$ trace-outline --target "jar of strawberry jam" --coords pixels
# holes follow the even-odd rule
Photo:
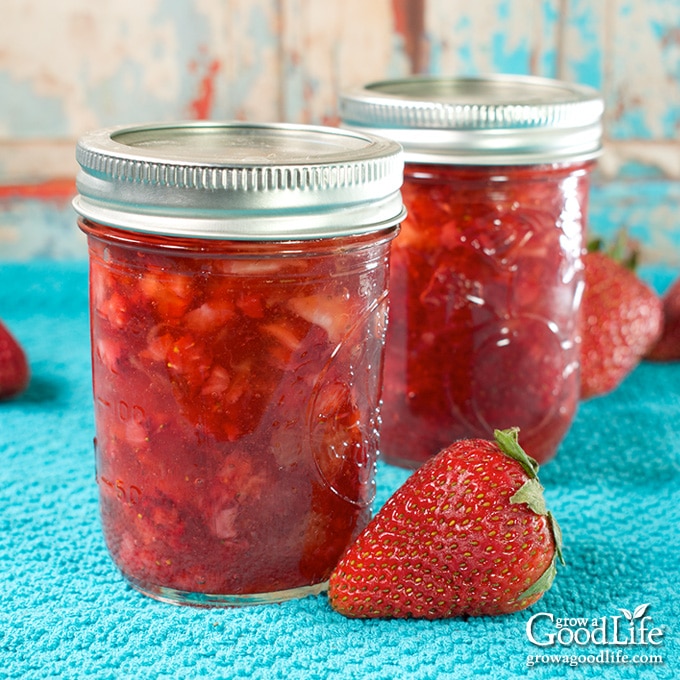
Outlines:
[[[405,153],[405,179],[402,192],[408,215],[392,248],[390,323],[387,337],[381,450],[388,462],[415,467],[457,438],[489,436],[494,428],[520,427],[523,446],[541,463],[551,458],[571,424],[579,398],[579,308],[583,285],[582,258],[590,173],[601,146],[602,98],[592,89],[547,79],[499,75],[494,77],[453,79],[425,77],[374,83],[342,96],[340,108],[343,128],[386,135],[402,143]]]
[[[402,218],[403,155],[397,143],[364,134],[321,127],[228,123],[189,123],[105,129],[83,136],[77,148],[79,194],[73,202],[89,244],[93,383],[96,436],[96,472],[105,540],[116,565],[135,588],[162,601],[203,606],[223,606],[279,601],[322,591],[333,566],[369,519],[374,491],[390,245]]]

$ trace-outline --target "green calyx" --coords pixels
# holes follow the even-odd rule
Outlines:
[[[563,555],[562,547],[563,547],[562,533],[558,523],[554,516],[551,512],[548,512],[548,518],[553,534],[555,545],[556,555],[559,559],[561,564],[564,566],[566,565]]]
[[[615,237],[610,243],[606,243],[600,238],[594,238],[589,241],[587,245],[587,251],[591,253],[596,252],[601,252],[607,255],[624,267],[632,271],[636,271],[639,262],[640,252],[640,248],[638,243],[629,237],[625,229],[621,229],[617,233]]]
[[[543,494],[544,490],[538,478],[539,464],[523,450],[518,441],[519,428],[511,428],[504,430],[494,430],[494,436],[497,443],[504,454],[519,462],[529,478],[510,498],[510,504],[525,504],[538,515],[546,517],[553,536],[555,548],[555,556],[546,570],[527,590],[523,592],[519,599],[525,599],[534,595],[545,592],[551,587],[556,574],[556,565],[558,558],[562,565],[565,565],[562,548],[562,532],[554,516],[547,508]]]
[[[555,560],[553,560],[543,574],[519,596],[518,600],[521,601],[537,594],[547,592],[551,587],[557,572],[556,569]]]
[[[537,478],[533,478],[526,481],[509,500],[513,504],[524,503],[538,515],[547,516],[548,512],[543,493],[543,488]]]
[[[494,436],[503,453],[516,460],[520,463],[529,477],[533,479],[537,479],[539,464],[523,450],[518,441],[519,428],[515,427],[504,430],[494,430]]]

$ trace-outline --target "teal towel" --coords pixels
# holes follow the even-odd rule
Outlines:
[[[680,446],[676,430],[680,424],[680,365],[641,364],[616,392],[583,404],[556,458],[542,468],[547,501],[563,526],[567,567],[561,568],[553,588],[531,609],[511,616],[441,621],[354,621],[332,612],[324,595],[280,604],[229,610],[179,608],[151,600],[128,588],[108,557],[99,526],[92,446],[93,431],[87,305],[87,268],[85,263],[0,264],[0,313],[27,349],[34,374],[29,390],[18,399],[0,404],[0,678],[385,678],[680,678],[680,576]],[[407,471],[380,464],[378,506],[409,476]],[[658,631],[635,646],[620,644],[631,625]],[[647,275],[659,290],[668,285],[673,272],[649,271]],[[597,626],[605,622],[607,637],[598,641]],[[611,637],[614,623],[619,624],[618,639]]]

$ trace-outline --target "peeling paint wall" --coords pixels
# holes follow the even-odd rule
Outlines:
[[[625,226],[646,242],[648,257],[680,262],[680,140],[680,4],[675,0],[487,0],[469,3],[446,0],[205,0],[122,0],[93,3],[86,0],[4,0],[0,32],[0,258],[79,256],[82,244],[72,228],[73,216],[68,205],[73,189],[75,139],[84,131],[101,126],[156,120],[197,119],[238,119],[333,124],[337,119],[337,95],[342,89],[376,79],[419,73],[470,75],[491,72],[531,73],[594,85],[603,92],[606,102],[606,152],[601,161],[592,199],[592,222],[599,233]]]

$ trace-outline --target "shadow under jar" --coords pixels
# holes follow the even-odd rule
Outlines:
[[[400,193],[403,165],[399,145],[369,135],[303,126],[198,123],[106,129],[84,136],[77,145],[79,194],[73,202],[89,244],[91,325],[97,473],[103,529],[109,552],[126,579],[142,593],[171,603],[220,606],[279,601],[322,591],[337,560],[370,518],[378,440],[379,408],[386,315],[389,249],[403,211]]]
[[[519,427],[522,446],[541,463],[553,457],[574,417],[579,398],[579,310],[583,287],[583,255],[590,174],[601,149],[602,98],[592,89],[557,81],[530,77],[496,76],[485,78],[454,79],[421,77],[374,83],[341,97],[341,115],[344,128],[388,135],[403,145],[405,156],[404,203],[408,212],[391,252],[390,319],[386,344],[381,452],[388,462],[414,468],[458,438],[489,437],[495,428]]]

